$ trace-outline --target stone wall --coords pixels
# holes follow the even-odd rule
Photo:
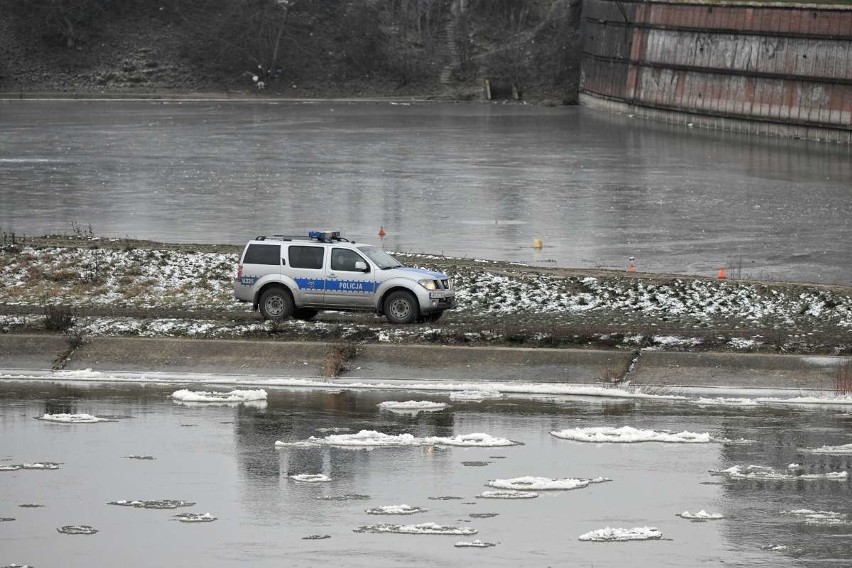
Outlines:
[[[584,0],[582,21],[583,43],[581,102],[604,109],[711,128],[839,142],[852,144],[852,6],[611,0]]]

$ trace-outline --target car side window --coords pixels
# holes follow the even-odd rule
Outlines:
[[[315,269],[321,269],[323,265],[324,251],[324,247],[308,246],[300,246],[294,245],[289,247],[289,256],[290,266],[294,268]]]
[[[339,248],[333,248],[331,256],[331,270],[340,271],[360,271],[355,267],[357,261],[366,262],[361,256],[352,250]]]
[[[244,256],[243,263],[248,264],[274,265],[278,265],[282,262],[281,255],[281,249],[280,245],[266,244],[250,244]]]

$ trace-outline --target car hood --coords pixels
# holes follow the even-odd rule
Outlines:
[[[397,276],[419,280],[426,279],[435,279],[437,280],[448,279],[448,275],[443,273],[430,271],[423,269],[408,267],[402,267],[384,271],[390,276]]]

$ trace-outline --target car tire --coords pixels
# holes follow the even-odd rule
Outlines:
[[[262,315],[265,320],[281,321],[290,317],[294,314],[295,308],[292,297],[288,290],[278,287],[267,289],[262,295],[259,302],[259,308]]]
[[[388,295],[384,303],[384,314],[390,323],[399,324],[408,324],[418,321],[420,317],[419,306],[416,298],[410,292],[402,291],[395,291]]]
[[[304,321],[308,321],[312,319],[317,315],[319,311],[315,309],[304,308],[300,308],[294,310],[293,317],[296,319]]]

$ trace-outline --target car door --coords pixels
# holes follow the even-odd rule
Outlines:
[[[325,290],[325,276],[324,272],[326,247],[319,245],[291,245],[287,247],[288,253],[289,266],[286,272],[296,283],[298,287],[295,298],[297,305],[316,305],[322,303]]]
[[[374,295],[377,285],[374,275],[374,267],[364,257],[354,250],[342,247],[331,247],[331,251],[326,276],[325,303],[330,306],[349,307],[354,308],[371,307],[374,303]]]

